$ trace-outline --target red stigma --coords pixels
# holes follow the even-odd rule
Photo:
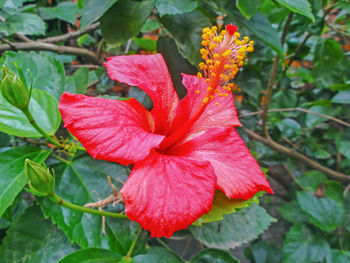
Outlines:
[[[226,31],[231,35],[232,35],[238,30],[237,26],[231,24],[227,24],[229,25],[226,25]]]

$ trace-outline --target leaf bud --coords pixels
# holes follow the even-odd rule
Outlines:
[[[29,103],[29,95],[26,83],[24,83],[23,79],[19,78],[17,75],[12,72],[4,65],[3,64],[2,71],[2,78],[0,86],[0,90],[2,95],[6,101],[18,108],[22,110],[27,108]]]
[[[46,196],[50,195],[54,193],[55,185],[55,180],[54,176],[50,173],[48,168],[46,168],[39,164],[35,162],[28,159],[26,159],[25,162],[25,177],[27,178],[29,187],[29,191],[35,195],[40,197],[42,196]]]

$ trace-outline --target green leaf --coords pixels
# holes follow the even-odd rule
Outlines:
[[[275,244],[262,241],[261,241],[257,243],[256,243],[251,247],[251,251],[253,259],[254,259],[254,263],[280,263],[282,258],[282,254],[281,251]]]
[[[143,49],[147,50],[148,51],[156,51],[157,47],[156,41],[151,39],[139,38],[134,37],[133,39],[132,37],[133,42],[138,46]]]
[[[333,104],[334,103],[345,104],[350,104],[350,90],[344,90],[346,91],[341,91],[336,94],[332,99]]]
[[[204,249],[199,252],[195,257],[191,259],[190,263],[239,263],[240,261],[236,258],[232,256],[230,252],[217,249]]]
[[[148,18],[148,19],[144,25],[143,26],[141,30],[142,34],[143,33],[155,30],[159,28],[160,26],[159,22],[157,21],[159,20],[153,20],[155,19]]]
[[[101,24],[102,34],[106,41],[111,44],[119,46],[124,43],[129,39],[139,32],[149,16],[152,11],[154,7],[154,0],[134,1],[136,0],[119,0],[101,19]],[[118,30],[115,30],[115,25],[118,25]]]
[[[92,247],[109,249],[125,256],[138,229],[138,224],[125,219],[116,219],[106,218],[106,236],[102,232],[102,218],[99,216],[86,214],[68,209],[52,203],[49,199],[40,199],[40,204],[45,216],[49,216],[58,227],[63,230],[66,235],[71,242],[76,242],[83,248],[87,248]],[[125,181],[129,172],[127,168],[115,163],[95,160],[90,157],[83,157],[69,164],[61,163],[53,166],[56,176],[56,191],[59,196],[72,203],[80,205],[98,201],[97,193],[100,199],[104,199],[113,192],[107,181],[107,176],[111,176],[112,181],[120,190],[121,184],[116,181],[115,178]],[[121,204],[111,211],[121,210]]]
[[[285,220],[291,222],[291,223],[304,222],[309,222],[309,220],[308,218],[301,209],[298,204],[296,200],[292,200],[292,201],[286,203],[278,208],[278,211]]]
[[[301,127],[299,123],[293,119],[289,118],[284,118],[281,122],[277,124],[278,129],[280,130],[284,137],[289,137],[300,133],[301,129]]]
[[[283,50],[278,33],[273,27],[266,17],[259,12],[256,12],[254,16],[252,16],[250,20],[247,19],[238,12],[239,11],[228,9],[227,19],[225,19],[225,23],[233,23],[241,27],[245,28],[256,37],[268,45],[284,60],[284,55]]]
[[[142,255],[138,255],[132,258],[132,262],[135,263],[163,263],[161,262],[168,263],[182,263],[183,261],[178,255],[167,249],[160,247],[151,247],[147,252],[147,254]]]
[[[29,105],[29,108],[34,118],[37,123],[47,134],[52,135],[56,132],[59,127],[61,121],[61,117],[58,108],[58,104],[56,100],[50,95],[46,91],[33,89]],[[42,137],[42,135],[31,125],[26,117],[23,112],[10,104],[0,95],[0,131],[13,135],[17,136],[28,137]]]
[[[248,19],[250,19],[258,10],[263,1],[264,0],[237,0],[236,3],[236,5],[240,12]]]
[[[293,12],[297,13],[308,18],[313,22],[315,22],[315,17],[313,16],[311,7],[310,3],[306,0],[276,0],[279,4],[287,8]]]
[[[18,65],[23,71],[27,82],[27,86],[30,87],[33,78],[33,87],[40,90],[45,90],[53,96],[58,100],[63,92],[65,85],[65,72],[63,64],[58,60],[50,56],[35,52],[23,52],[21,51],[17,52],[9,51],[4,53],[0,60],[0,64],[5,64],[12,72],[18,72],[14,64],[14,63]]]
[[[327,258],[326,263],[346,263],[350,262],[350,251],[344,251],[336,249],[332,249],[330,254],[329,254]]]
[[[336,228],[341,222],[344,212],[343,207],[337,202],[327,197],[318,198],[307,192],[297,192],[297,200],[299,205],[304,212],[308,216],[310,220],[314,225],[322,230],[328,232],[333,232]]]
[[[36,205],[28,208],[15,224],[12,225],[7,232],[7,235],[0,247],[0,254],[2,259],[2,263],[25,262],[46,263],[55,263],[63,257],[76,249],[76,246],[72,246],[63,233],[59,230],[48,220],[43,217],[40,210]]]
[[[227,198],[223,192],[218,190],[216,190],[212,207],[209,213],[203,215],[192,224],[196,226],[200,226],[204,223],[208,223],[221,220],[225,217],[222,216],[228,214],[235,212],[240,209],[249,206],[253,203],[258,203],[259,201],[257,197],[253,197],[253,198],[249,200],[235,199],[231,199]]]
[[[78,11],[77,5],[73,2],[65,1],[66,2],[61,2],[56,6],[51,8],[47,7],[45,7],[39,8],[39,11],[42,16],[44,16],[44,19],[48,20],[57,18],[61,20],[65,21],[74,25],[75,23]]]
[[[84,263],[99,262],[118,263],[122,257],[122,256],[114,252],[105,249],[95,248],[86,248],[88,249],[84,249],[73,252],[73,253],[66,256],[57,263]]]
[[[89,70],[88,69],[83,67],[84,68],[80,68],[72,75],[74,76],[68,76],[66,80],[66,84],[65,91],[70,93],[77,94],[83,94],[86,92],[88,84],[89,72]]]
[[[311,170],[307,172],[300,176],[296,179],[298,183],[304,187],[306,189],[311,191],[316,192],[319,186],[323,183],[327,181],[327,177],[322,173],[318,171],[314,170]]]
[[[160,21],[171,34],[175,40],[179,51],[185,59],[186,58],[191,64],[196,65],[201,60],[200,53],[201,43],[202,39],[201,37],[203,28],[210,25],[210,22],[207,16],[197,10],[196,10],[189,13],[176,15],[166,15],[161,17]]]
[[[99,19],[107,12],[107,10],[111,8],[118,0],[85,0],[83,9],[81,11],[81,27],[85,27],[91,24]]]
[[[330,247],[325,238],[318,234],[313,232],[310,228],[303,224],[294,224],[287,234],[284,244],[283,253],[283,262],[287,263],[306,262],[322,262],[326,258],[330,251]]]
[[[310,128],[322,123],[322,122],[327,121],[327,119],[323,117],[313,114],[307,113],[306,116],[305,122],[307,127]],[[333,116],[337,113],[338,110],[336,110],[329,108],[321,106],[314,106],[308,109],[310,111],[322,114]]]
[[[325,182],[324,187],[324,195],[336,201],[341,204],[344,200],[344,188],[341,184],[341,183],[331,180],[329,180]]]
[[[297,97],[295,91],[294,91],[290,89],[285,89],[287,90],[282,90],[275,93],[272,97],[272,103],[271,107],[276,108],[284,108],[295,107],[297,103],[298,98]]]
[[[151,99],[144,91],[137,87],[130,87],[129,92],[129,96],[136,99],[139,103],[143,105],[146,109],[151,110],[153,106],[153,103]]]
[[[190,0],[156,0],[156,7],[158,10],[160,16],[161,16],[168,14],[172,14],[170,15],[177,14],[181,14],[189,12],[195,9],[198,5],[196,1]]]
[[[266,211],[265,209],[255,204],[243,209],[238,212],[224,216],[223,220],[219,222],[214,222],[206,224],[200,227],[192,226],[189,229],[195,238],[207,246],[213,248],[227,249],[236,247],[255,238],[265,230],[266,230],[271,223],[275,221]]]
[[[4,152],[0,153],[0,218],[2,215],[9,206],[11,206],[16,197],[22,189],[26,182],[24,174],[24,165],[25,159],[29,159],[39,163],[43,162],[47,158],[50,153],[39,148],[28,146],[24,146],[20,147],[16,147]]]
[[[6,19],[6,26],[9,28],[10,34],[17,33],[19,33],[27,35],[43,35],[45,34],[46,26],[45,24],[40,17],[35,14],[27,13],[17,13],[13,15],[12,15]]]

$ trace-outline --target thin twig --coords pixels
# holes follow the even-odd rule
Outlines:
[[[268,112],[285,112],[298,111],[307,113],[322,117],[333,121],[345,126],[350,127],[350,123],[348,123],[340,119],[324,114],[312,111],[303,108],[297,107],[295,108],[289,108],[273,109],[269,109]],[[263,112],[261,109],[260,111],[244,114],[239,115],[240,118],[248,117],[250,116],[259,115],[263,113]]]
[[[341,182],[345,183],[349,183],[350,181],[350,176],[348,176],[342,173],[335,171],[320,164],[306,156],[300,153],[279,144],[272,140],[268,138],[265,138],[250,130],[246,128],[244,128],[247,133],[249,137],[264,144],[274,150],[281,153],[293,158],[304,164],[309,166],[323,173],[328,177]]]
[[[290,169],[284,164],[282,164],[282,166],[287,173],[292,179],[295,183],[297,185],[298,185],[301,190],[306,191],[308,190],[306,189],[299,183],[294,175]]]
[[[266,138],[270,138],[268,131],[267,123],[268,119],[268,111],[272,95],[272,90],[277,74],[279,64],[279,60],[280,58],[278,54],[276,54],[273,64],[270,77],[268,83],[266,91],[264,104],[262,116],[262,126],[264,134]],[[281,38],[281,42],[282,46],[284,45],[290,24],[294,13],[291,12],[288,16],[287,20],[284,26],[283,32]]]

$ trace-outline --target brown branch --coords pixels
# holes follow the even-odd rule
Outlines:
[[[53,44],[49,43],[39,42],[34,41],[32,42],[12,42],[10,46],[10,44],[4,44],[0,45],[0,51],[11,50],[11,49],[18,50],[44,50],[56,52],[60,54],[69,54],[76,55],[88,58],[89,59],[93,62],[97,64],[99,64],[97,57],[93,52],[88,50],[84,48],[71,47],[67,46],[60,46]]]
[[[82,35],[89,32],[93,31],[99,28],[100,26],[100,22],[99,22],[92,24],[80,30],[53,37],[43,38],[45,39],[40,39],[36,40],[39,42],[52,43],[62,42],[66,41],[70,39],[77,38]]]
[[[306,156],[300,153],[290,149],[277,143],[269,138],[265,138],[250,130],[246,128],[244,128],[247,133],[249,137],[264,144],[274,150],[297,160],[302,163],[315,169],[323,173],[328,177],[332,179],[337,180],[343,183],[349,183],[350,181],[350,176],[348,176],[342,173],[335,171],[320,164]]]
[[[297,107],[295,108],[289,108],[273,109],[269,109],[268,112],[283,112],[298,111],[307,113],[322,117],[333,121],[345,126],[350,127],[350,123],[348,123],[342,120],[331,116],[316,112],[305,109],[303,108]],[[245,114],[239,115],[240,119],[242,117],[247,117],[261,114],[263,113],[262,109],[261,111],[254,112]]]
[[[262,116],[262,125],[264,134],[266,138],[270,138],[268,131],[267,123],[268,117],[268,111],[271,99],[272,93],[272,88],[276,78],[278,69],[279,61],[280,58],[277,53],[274,59],[270,77],[268,83],[266,91],[264,104]],[[282,46],[284,45],[287,34],[293,15],[292,11],[288,16],[288,18],[284,26],[283,32],[281,38],[281,42]]]

